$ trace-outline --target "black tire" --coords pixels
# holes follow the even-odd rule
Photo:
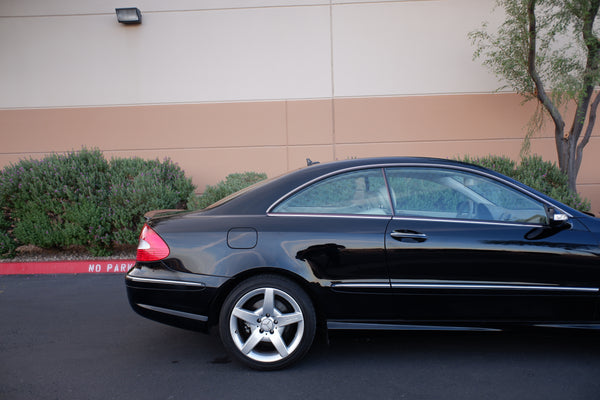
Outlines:
[[[316,325],[316,317],[313,305],[309,297],[300,286],[288,279],[274,275],[261,275],[249,279],[236,286],[227,297],[221,309],[219,323],[219,333],[224,346],[233,357],[252,368],[260,370],[272,370],[284,368],[300,360],[310,349],[315,335]]]

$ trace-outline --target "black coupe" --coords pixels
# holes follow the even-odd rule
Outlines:
[[[262,182],[226,198],[201,211],[185,212],[160,211],[151,213],[140,237],[136,264],[125,277],[129,300],[135,312],[151,319],[181,327],[206,330],[215,325],[226,348],[234,357],[256,369],[280,369],[300,359],[310,348],[317,329],[412,329],[483,330],[519,326],[542,326],[576,328],[599,328],[600,248],[600,219],[578,212],[518,182],[487,169],[450,160],[420,158],[372,158],[317,164]]]

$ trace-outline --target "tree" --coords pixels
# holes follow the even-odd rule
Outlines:
[[[496,0],[497,6],[504,10],[506,18],[496,32],[490,34],[486,24],[480,29],[469,34],[475,46],[474,58],[482,58],[484,64],[507,84],[499,89],[511,89],[524,96],[525,101],[534,100],[538,101],[538,111],[532,118],[531,129],[527,136],[540,128],[544,118],[549,116],[553,123],[559,168],[568,175],[568,187],[575,192],[577,176],[582,162],[583,150],[589,142],[595,124],[600,95],[594,88],[600,83],[600,43],[594,24],[598,17],[600,0]],[[567,130],[565,119],[567,109],[575,110],[574,116]]]

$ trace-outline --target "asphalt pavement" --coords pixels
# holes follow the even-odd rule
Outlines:
[[[256,372],[230,360],[216,337],[166,326],[140,317],[128,308],[123,275],[94,275],[0,276],[0,400],[35,399],[137,399],[486,399],[600,399],[600,333],[540,331],[522,333],[466,333],[416,332],[336,334],[316,344],[304,360],[286,371]]]

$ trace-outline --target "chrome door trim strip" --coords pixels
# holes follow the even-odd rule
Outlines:
[[[327,329],[332,330],[399,330],[436,331],[475,331],[494,332],[501,331],[501,329],[495,328],[480,327],[474,326],[438,325],[434,325],[407,323],[400,322],[396,323],[361,322],[354,322],[331,320],[327,320]]]
[[[542,291],[569,292],[579,292],[596,293],[600,291],[600,288],[578,287],[552,286],[546,285],[528,285],[520,284],[516,285],[506,284],[484,284],[478,283],[474,284],[464,283],[424,283],[392,283],[391,285],[386,283],[332,283],[330,287],[338,289],[348,288],[349,289],[371,289],[376,288],[381,289],[385,288],[394,289],[436,289],[459,290],[519,290]]]
[[[526,290],[541,291],[582,292],[599,292],[600,288],[575,287],[555,286],[533,285],[521,285],[499,284],[458,284],[454,283],[450,284],[438,283],[392,283],[391,287],[394,289],[439,289],[462,290],[478,290],[482,289],[491,290]]]
[[[148,278],[132,276],[127,275],[126,279],[136,282],[149,283],[165,284],[176,285],[188,286],[204,288],[206,286],[204,283],[175,280],[171,280],[154,278]]]
[[[333,288],[352,288],[367,289],[380,288],[391,289],[391,287],[389,283],[332,283],[331,286]]]
[[[534,326],[538,327],[547,328],[552,328],[573,329],[583,329],[596,330],[600,330],[600,324],[594,323],[587,324],[585,323],[575,323],[571,324],[535,324]]]
[[[194,314],[181,311],[175,310],[144,304],[138,304],[137,305],[142,308],[144,308],[153,311],[162,313],[176,316],[185,318],[192,319],[204,322],[208,321],[208,317],[203,315]]]

